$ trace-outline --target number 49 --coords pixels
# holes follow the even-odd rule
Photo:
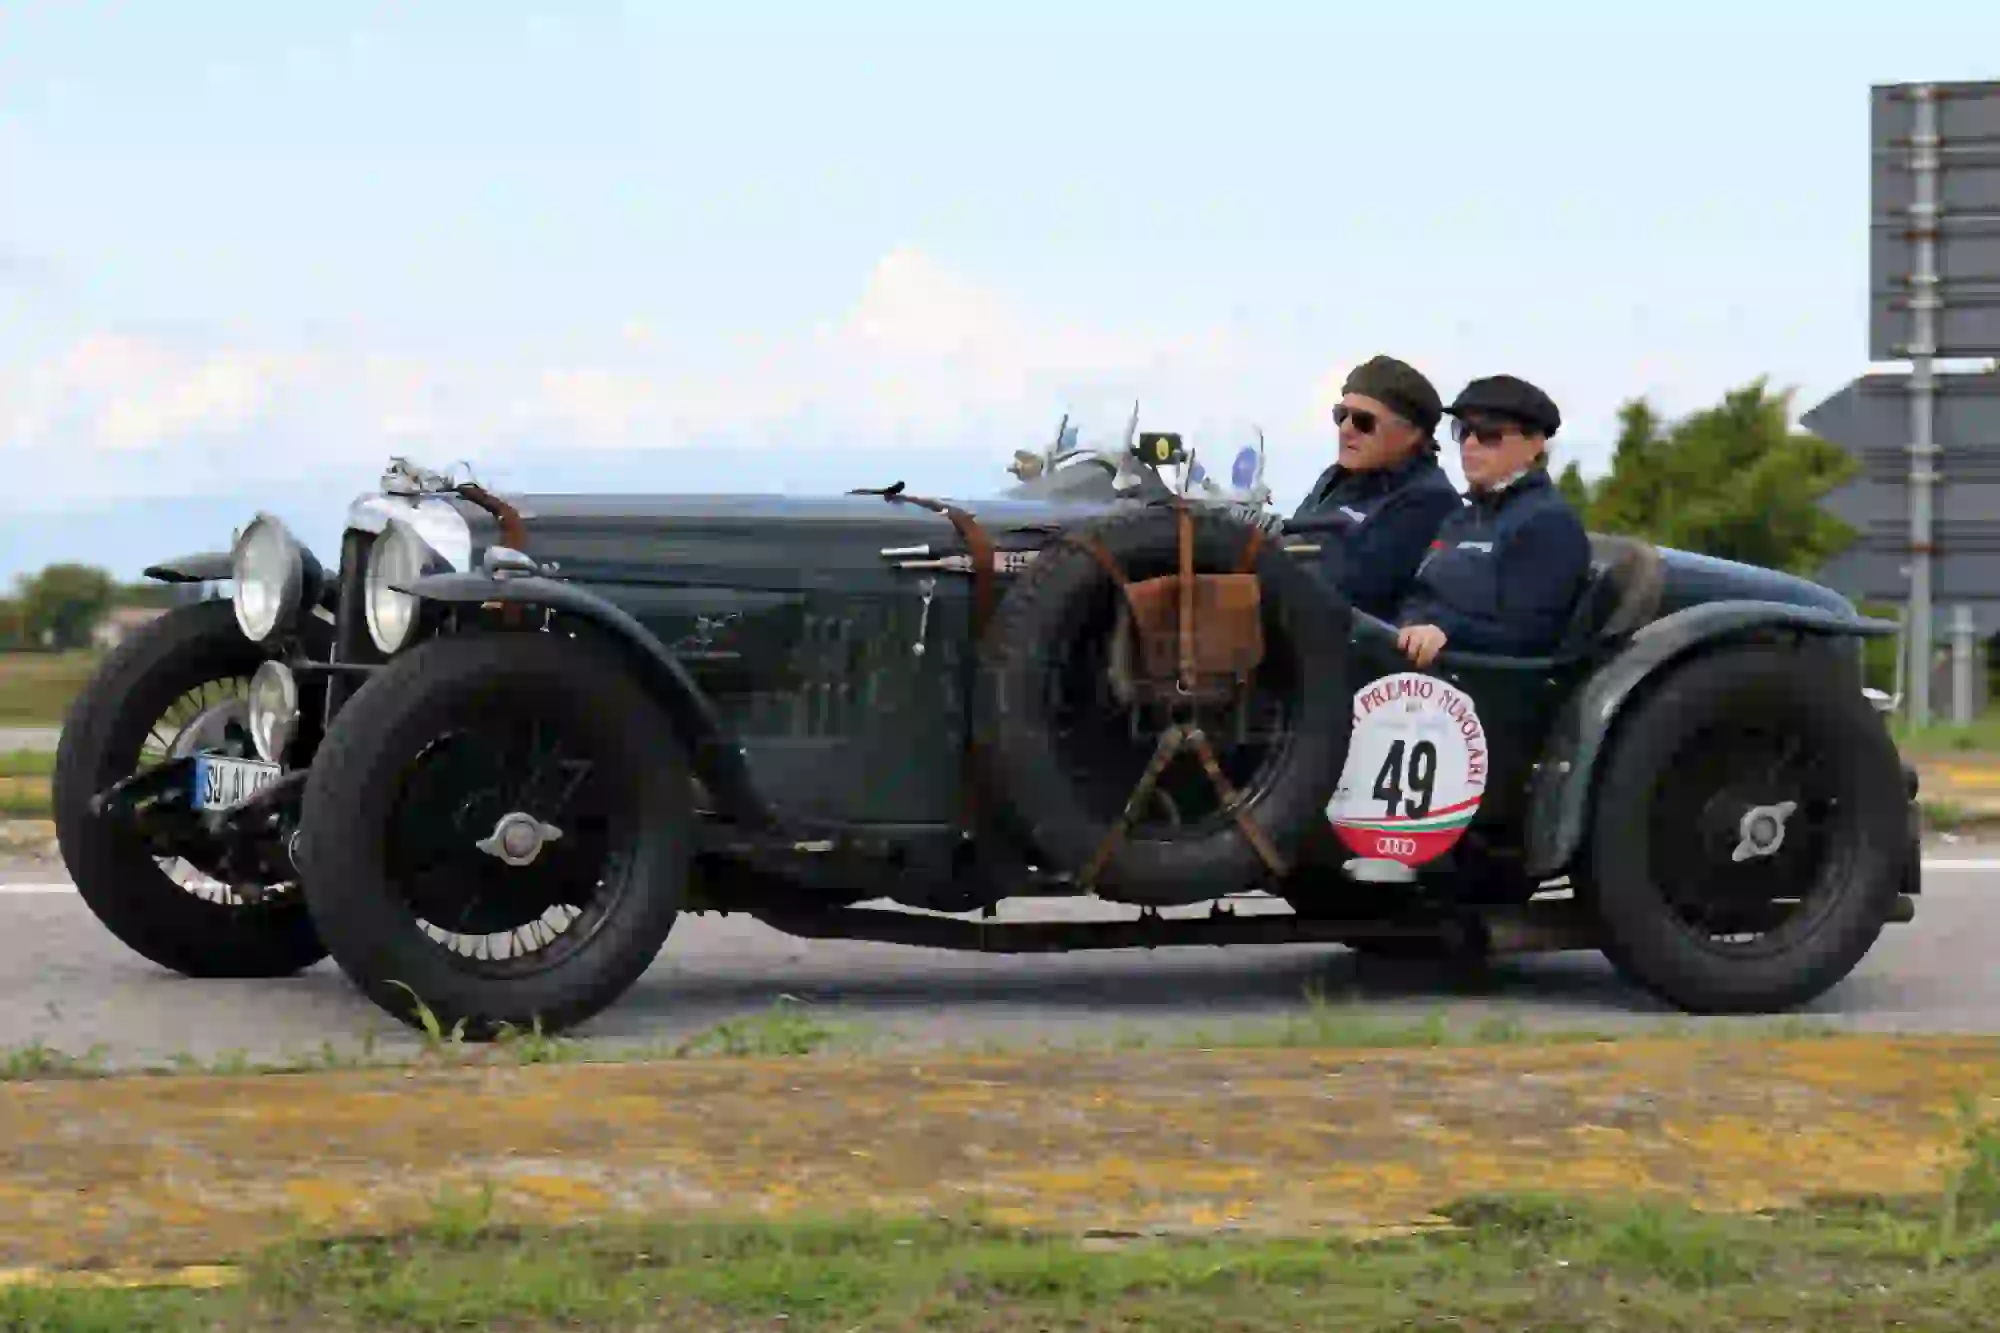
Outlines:
[[[1412,817],[1421,817],[1431,809],[1437,763],[1437,752],[1433,741],[1423,740],[1408,748],[1408,772],[1403,772],[1407,742],[1398,739],[1391,746],[1374,784],[1373,796],[1385,802],[1385,816],[1393,817],[1400,813]],[[1405,782],[1410,790],[1418,794],[1414,798],[1405,798]]]

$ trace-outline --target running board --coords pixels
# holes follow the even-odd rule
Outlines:
[[[1484,952],[1536,952],[1597,947],[1572,902],[1552,902],[1483,912],[1467,921],[1449,919],[1412,923],[1383,920],[1338,920],[1279,913],[1238,914],[1224,910],[1193,918],[1165,918],[1149,912],[1134,920],[1103,922],[1000,922],[956,919],[881,908],[839,908],[820,911],[761,907],[749,914],[782,933],[804,938],[855,940],[961,951],[1011,954],[1168,947],[1332,943],[1397,939],[1436,939],[1457,950],[1484,944]]]
[[[970,952],[1013,954],[1170,947],[1330,943],[1345,944],[1400,939],[1434,939],[1449,951],[1501,956],[1596,950],[1601,941],[1586,913],[1573,899],[1555,899],[1511,907],[1481,908],[1464,916],[1419,923],[1315,918],[1294,913],[1240,914],[1218,909],[1200,918],[1167,918],[1148,912],[1136,920],[1105,922],[1001,922],[957,919],[892,909],[854,907],[814,910],[762,907],[747,914],[782,933],[801,938],[848,940]],[[1914,919],[1914,902],[1900,894],[1887,918],[1894,924]]]

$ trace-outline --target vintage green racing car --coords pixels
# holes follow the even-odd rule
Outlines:
[[[165,614],[112,651],[65,720],[53,782],[60,849],[83,899],[114,935],[151,961],[191,976],[279,977],[331,957],[376,1004],[414,1024],[418,1003],[477,1040],[512,1026],[567,1030],[614,1003],[652,963],[682,913],[744,912],[790,934],[993,951],[1326,941],[1382,952],[1601,950],[1632,983],[1689,1012],[1770,1012],[1810,1001],[1849,974],[1888,923],[1909,920],[1920,884],[1914,780],[1861,678],[1860,640],[1896,631],[1807,580],[1606,535],[1565,645],[1545,660],[1444,653],[1427,671],[1409,670],[1387,625],[1355,612],[1309,569],[1315,541],[1266,510],[1262,443],[1237,455],[1227,483],[1203,475],[1177,436],[1135,429],[1115,448],[1018,454],[1013,489],[992,500],[942,503],[889,487],[830,496],[497,494],[399,459],[351,508],[331,566],[262,514],[223,552],[163,561],[150,577],[231,587]],[[1135,919],[1095,923],[979,920],[1004,899],[1086,895],[1139,908]],[[178,861],[211,881],[204,891],[168,872]],[[1207,903],[1207,915],[1167,917],[1158,908]],[[1230,910],[1259,894],[1290,910]]]

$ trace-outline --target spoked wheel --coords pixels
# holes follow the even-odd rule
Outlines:
[[[543,720],[487,712],[426,749],[399,775],[384,853],[385,868],[425,933],[483,976],[519,976],[544,967],[588,940],[628,888],[633,811],[606,786],[602,768],[585,754],[566,754],[562,729]]]
[[[1724,956],[1749,957],[1778,953],[1805,936],[1840,896],[1840,878],[1826,874],[1831,857],[1839,852],[1841,801],[1839,786],[1803,737],[1753,720],[1738,730],[1715,728],[1688,737],[1679,756],[1658,783],[1648,840],[1671,913],[1682,925]]]
[[[194,977],[270,977],[294,974],[326,956],[295,883],[248,879],[226,862],[223,848],[202,832],[180,788],[140,800],[131,819],[90,813],[93,798],[116,784],[160,770],[161,764],[205,750],[237,757],[254,757],[246,722],[248,684],[265,652],[244,638],[227,601],[206,601],[166,612],[112,651],[76,701],[62,728],[52,784],[58,840],[66,867],[86,905],[121,942],[160,966]],[[322,621],[308,618],[303,633],[322,650],[332,631]]]
[[[353,696],[329,730],[307,785],[301,852],[313,914],[339,966],[379,1005],[411,1024],[421,1023],[419,1004],[474,1039],[490,1039],[505,1024],[557,1032],[613,1003],[653,961],[674,923],[684,896],[690,811],[688,763],[660,711],[620,667],[584,642],[542,633],[496,633],[437,639],[396,660]]]
[[[1715,653],[1677,672],[1616,731],[1598,795],[1582,895],[1595,908],[1607,937],[1606,952],[1626,975],[1673,1004],[1696,1012],[1767,1012],[1801,1004],[1838,982],[1863,958],[1889,917],[1908,852],[1901,761],[1885,729],[1861,696],[1799,654],[1774,648],[1738,648]]]

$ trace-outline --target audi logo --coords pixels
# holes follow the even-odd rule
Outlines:
[[[1403,837],[1377,837],[1376,848],[1379,853],[1389,856],[1407,856],[1417,854],[1417,843],[1415,839]]]

